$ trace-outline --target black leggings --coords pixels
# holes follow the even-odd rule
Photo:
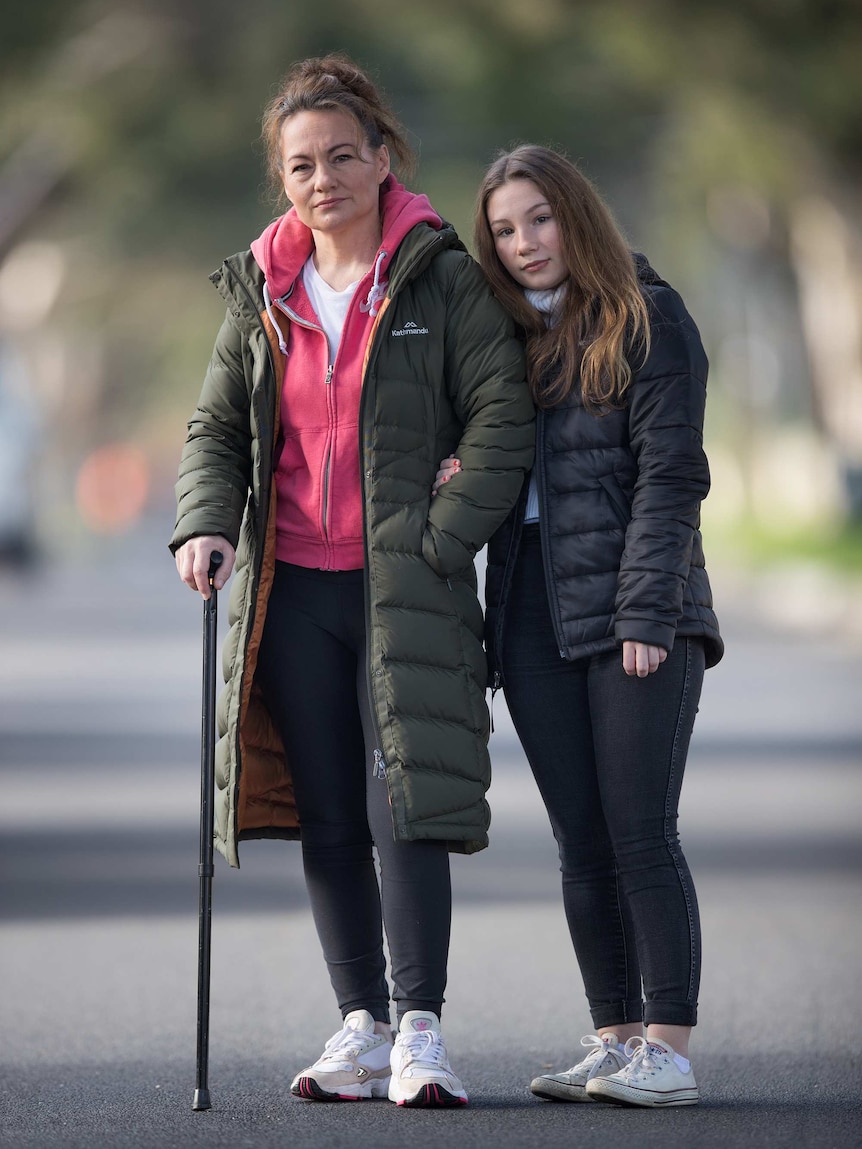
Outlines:
[[[258,660],[257,679],[283,741],[294,784],[301,829],[304,871],[315,923],[342,1016],[355,1009],[366,1008],[377,1021],[389,1021],[389,991],[386,982],[382,932],[385,923],[398,1016],[411,1009],[440,1012],[445,988],[451,917],[451,894],[448,848],[444,841],[395,842],[386,780],[373,774],[373,750],[379,745],[369,707],[363,578],[362,570],[334,572],[299,567],[278,562]],[[371,846],[376,847],[380,871],[379,887]]]
[[[701,954],[697,899],[677,832],[677,805],[704,672],[704,651],[701,639],[678,637],[672,652],[656,672],[643,679],[624,674],[620,649],[571,662],[562,660],[551,624],[538,531],[526,528],[512,586],[502,653],[506,702],[546,805],[559,848],[566,915],[596,1028],[637,1021],[686,1026],[695,1025]]]

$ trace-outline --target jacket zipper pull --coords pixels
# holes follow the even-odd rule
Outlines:
[[[325,378],[325,384],[328,385],[331,383],[332,376],[334,368],[334,364],[329,364],[327,370]]]
[[[502,682],[502,676],[500,670],[495,670],[491,690],[490,717],[490,730],[493,735],[495,729],[494,725],[493,708],[494,700],[496,692],[500,689]]]
[[[373,777],[386,779],[386,766],[382,751],[376,747],[373,752]]]

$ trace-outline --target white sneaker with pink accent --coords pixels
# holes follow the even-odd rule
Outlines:
[[[391,1037],[376,1032],[375,1022],[368,1010],[360,1009],[349,1013],[344,1020],[344,1027],[327,1041],[323,1052],[317,1061],[297,1074],[290,1087],[293,1095],[309,1100],[322,1101],[357,1100],[387,1097],[390,1073],[389,1063],[392,1046]]]
[[[401,1020],[390,1058],[391,1074],[388,1091],[389,1100],[406,1107],[453,1107],[467,1104],[468,1099],[461,1082],[450,1068],[437,1014],[415,1010],[406,1013]]]

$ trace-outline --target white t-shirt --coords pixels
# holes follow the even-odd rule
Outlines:
[[[349,307],[360,280],[355,281],[342,291],[336,291],[322,278],[314,265],[313,255],[306,262],[302,270],[303,285],[328,340],[330,363],[334,362],[337,352]]]

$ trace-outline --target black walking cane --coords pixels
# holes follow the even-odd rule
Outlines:
[[[214,575],[224,559],[218,550],[211,552],[208,579],[211,593],[203,606],[203,662],[200,835],[197,1043],[196,1085],[192,1110],[201,1111],[211,1109],[208,1080],[211,944],[211,921],[213,862],[214,802],[215,701],[217,619],[217,591],[214,585]]]

